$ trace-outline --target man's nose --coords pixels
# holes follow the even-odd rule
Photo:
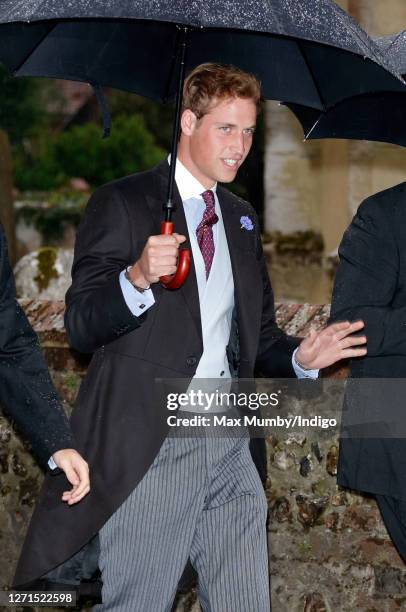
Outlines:
[[[245,153],[246,145],[244,134],[243,132],[236,132],[234,136],[233,142],[233,146],[235,150],[236,153],[238,153],[242,155]]]

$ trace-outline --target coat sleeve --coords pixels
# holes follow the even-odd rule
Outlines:
[[[4,231],[0,224],[0,401],[7,415],[11,417],[26,438],[31,442],[33,452],[42,466],[47,470],[47,463],[51,455],[58,450],[65,448],[75,448],[74,442],[67,418],[50,377],[47,366],[42,354],[37,336],[29,323],[25,314],[16,300],[15,284],[7,252],[7,246]]]
[[[292,355],[295,349],[300,344],[300,339],[288,335],[279,328],[276,322],[274,304],[274,297],[266,263],[263,252],[261,237],[257,229],[256,238],[256,254],[261,273],[263,286],[263,301],[260,336],[256,362],[256,370],[258,374],[271,378],[296,378],[292,363]],[[259,222],[256,218],[255,228],[259,228]]]
[[[72,284],[66,295],[65,327],[71,346],[82,353],[90,353],[140,326],[147,313],[141,317],[134,316],[126,304],[120,285],[119,278],[120,272],[134,261],[134,247],[132,240],[127,203],[118,188],[112,184],[99,188],[90,199],[76,237],[74,260],[72,270]]]
[[[399,251],[396,239],[394,209],[394,202],[380,194],[370,197],[362,203],[343,237],[339,250],[340,261],[335,279],[332,299],[331,320],[363,320],[365,325],[364,331],[367,338],[368,357],[383,355],[406,355],[406,306],[395,307],[391,305],[397,288],[399,269]]]

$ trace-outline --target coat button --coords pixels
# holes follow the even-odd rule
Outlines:
[[[195,365],[197,361],[196,357],[192,356],[186,359],[186,362],[187,366],[193,366]]]

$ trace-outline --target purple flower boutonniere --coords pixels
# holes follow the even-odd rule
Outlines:
[[[241,229],[244,229],[250,231],[254,228],[252,221],[249,216],[241,216],[240,220],[241,226],[240,230]]]

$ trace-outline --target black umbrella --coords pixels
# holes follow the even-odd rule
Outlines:
[[[164,207],[166,224],[170,222],[173,205],[172,197],[183,72],[203,62],[213,61],[234,64],[257,75],[262,82],[264,97],[287,101],[323,110],[350,95],[369,93],[379,90],[397,91],[401,86],[380,50],[357,24],[331,0],[207,0],[201,3],[194,0],[157,0],[150,2],[135,0],[73,0],[63,3],[53,0],[4,0],[0,6],[0,59],[17,76],[45,76],[89,82],[97,88],[108,86],[135,92],[164,102],[178,95],[167,202]],[[178,286],[179,274],[170,287]],[[171,226],[166,225],[162,231],[171,232]]]
[[[62,3],[52,0],[4,0],[0,6],[0,60],[17,76],[44,76],[77,80],[131,91],[164,102],[175,96],[178,80],[177,68],[182,36],[181,26],[188,27],[186,69],[208,61],[231,63],[256,74],[261,80],[265,97],[324,109],[346,97],[387,88],[392,91],[397,84],[381,51],[358,25],[331,0],[207,0],[203,2],[184,0],[145,2],[137,0],[79,0]]]
[[[286,104],[295,115],[303,129],[306,140],[322,139],[326,138],[367,140],[395,144],[406,147],[406,84],[403,93],[385,92],[369,94],[349,98],[324,111],[319,110],[304,106],[292,104]]]
[[[406,30],[392,36],[375,39],[375,43],[380,47],[384,55],[385,59],[389,60],[393,68],[399,73],[406,77]]]
[[[343,100],[324,111],[302,105],[287,103],[302,125],[306,139],[336,138],[369,140],[385,142],[406,146],[406,84],[401,92],[385,91],[368,93]],[[384,58],[396,72],[406,78],[406,30],[392,36],[373,40],[382,53]]]

